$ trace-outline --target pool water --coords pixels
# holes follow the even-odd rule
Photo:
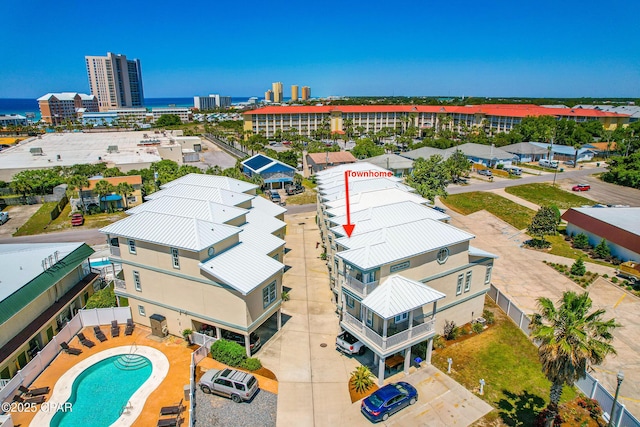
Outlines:
[[[52,419],[50,426],[59,427],[97,427],[108,426],[115,422],[120,416],[124,407],[128,404],[130,398],[147,379],[151,376],[152,368],[151,362],[145,357],[127,354],[110,357],[99,362],[84,370],[74,381],[71,395],[67,402],[71,403],[71,412],[57,412]]]
[[[97,268],[111,265],[111,263],[107,258],[96,261],[94,260],[90,260],[91,267]]]

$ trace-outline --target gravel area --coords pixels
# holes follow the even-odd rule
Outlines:
[[[199,389],[196,390],[196,426],[201,427],[217,426],[224,427],[276,427],[277,395],[263,390],[259,391],[250,402],[239,403],[235,403],[230,399],[212,394],[205,394]]]

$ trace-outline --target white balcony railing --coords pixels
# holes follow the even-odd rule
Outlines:
[[[118,246],[109,246],[110,252],[111,255],[119,257],[121,256],[120,247]]]
[[[125,291],[126,289],[126,283],[124,280],[118,279],[114,279],[115,290],[116,289]]]
[[[373,345],[384,351],[405,345],[412,342],[417,342],[434,333],[434,329],[435,319],[426,321],[424,323],[416,324],[410,329],[405,329],[387,337],[383,337],[375,331],[364,324],[363,322],[347,312],[343,312],[342,323],[358,338],[368,346]]]
[[[378,285],[379,281],[364,283],[352,276],[346,275],[342,282],[344,287],[354,292],[358,295],[363,298],[372,292]]]

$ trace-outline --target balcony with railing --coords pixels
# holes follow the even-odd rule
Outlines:
[[[369,294],[378,286],[379,282],[378,280],[365,283],[361,281],[350,275],[345,276],[341,277],[342,285],[345,288],[353,292],[362,298],[366,297]]]
[[[125,280],[119,279],[114,279],[114,286],[116,290],[126,291],[126,284]]]
[[[115,257],[119,257],[121,256],[120,247],[118,246],[109,246],[110,251],[110,255],[114,256]]]
[[[389,355],[429,338],[435,334],[435,319],[423,319],[425,322],[413,321],[411,327],[409,327],[409,322],[404,322],[404,329],[397,330],[389,329],[386,336],[380,334],[366,325],[364,321],[359,319],[347,312],[343,312],[343,317],[341,322],[341,326],[348,331],[362,342],[369,348],[376,347],[379,353]]]

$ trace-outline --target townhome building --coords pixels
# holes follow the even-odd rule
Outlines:
[[[349,199],[333,187],[334,177],[344,174],[349,166],[345,165],[322,171],[318,179],[320,189],[318,203],[320,228],[324,231],[322,236],[327,252],[327,260],[332,286],[341,318],[340,325],[358,339],[373,352],[380,383],[384,380],[386,361],[401,359],[407,373],[411,359],[411,347],[426,340],[427,346],[426,360],[429,364],[435,335],[443,332],[445,321],[452,321],[458,325],[469,323],[482,315],[485,295],[489,288],[495,255],[470,245],[473,235],[448,224],[449,216],[432,208],[426,200],[396,182],[389,188],[381,187],[366,191],[360,191],[368,180],[349,182]],[[347,204],[349,208],[351,222],[355,227],[349,237],[342,226],[347,223]],[[358,163],[359,167],[377,170],[373,164]],[[340,194],[335,198],[327,201],[327,194]],[[326,187],[332,192],[326,194]],[[382,181],[389,178],[376,178]]]
[[[285,224],[283,220],[285,209],[255,195],[256,185],[225,177],[191,174],[161,186],[161,190],[147,197],[148,202],[127,211],[130,216],[102,229],[110,244],[112,262],[122,263],[123,276],[116,281],[115,290],[118,298],[126,298],[132,309],[134,322],[149,325],[149,316],[158,315],[166,320],[166,332],[178,336],[185,329],[208,333],[219,338],[230,332],[244,336],[244,343],[248,355],[257,350],[252,334],[269,319],[275,319],[278,330],[281,323],[281,304]]]
[[[76,313],[80,309],[85,306],[89,298],[99,287],[98,274],[91,271],[88,257],[95,252],[84,243],[40,243],[36,244],[0,244],[0,270],[2,274],[0,290],[0,388],[42,350]]]

